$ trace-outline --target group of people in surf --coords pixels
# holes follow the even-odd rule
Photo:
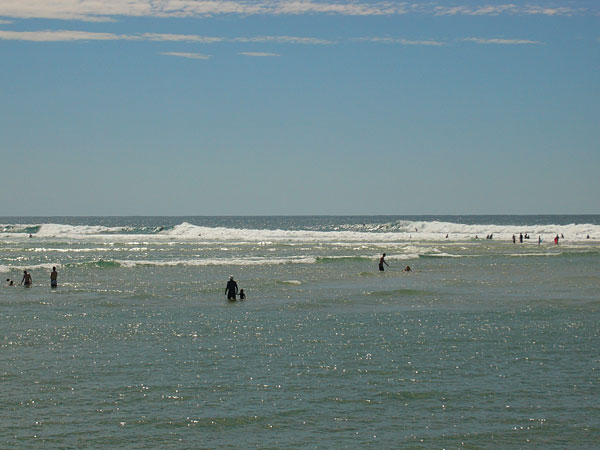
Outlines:
[[[19,285],[26,287],[31,287],[33,283],[32,275],[26,270],[24,270],[22,279]],[[52,271],[50,274],[50,286],[55,289],[58,285],[58,273],[56,267],[52,267]],[[9,278],[6,278],[6,286],[16,286],[15,282]]]
[[[526,240],[531,238],[530,237],[526,232],[524,236],[521,232],[519,235],[519,243],[523,243],[525,239]],[[554,239],[554,245],[558,245],[560,239],[565,239],[564,238],[564,236],[561,232],[559,239],[559,235],[557,234]],[[512,242],[515,243],[517,239],[514,233],[512,236]],[[541,236],[538,236],[538,245],[542,244],[542,240]]]

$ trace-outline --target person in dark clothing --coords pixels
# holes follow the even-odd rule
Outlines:
[[[245,294],[244,289],[240,289],[239,294],[239,299],[243,301],[244,300],[246,299],[246,295]]]
[[[23,285],[26,287],[30,287],[32,284],[32,278],[30,274],[25,270],[24,269],[24,273],[22,281],[21,280],[21,285]]]
[[[380,271],[384,271],[384,264],[388,266],[389,268],[389,264],[385,261],[384,257],[385,259],[386,254],[384,253],[380,259],[379,262],[379,269]]]
[[[236,282],[234,281],[233,276],[230,276],[226,286],[225,292],[228,300],[236,300],[236,295],[238,292],[238,287]]]

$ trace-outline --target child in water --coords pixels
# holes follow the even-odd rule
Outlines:
[[[245,294],[244,289],[241,289],[239,292],[239,299],[242,301],[246,299],[246,295]]]

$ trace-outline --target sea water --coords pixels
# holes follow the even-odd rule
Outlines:
[[[600,216],[350,217],[131,217],[1,218],[0,223],[0,276],[20,282],[24,269],[33,275],[33,287],[3,287],[0,291],[0,448],[12,448],[388,448],[597,448],[600,441]],[[247,294],[247,301],[231,303],[224,298],[224,287],[231,274]],[[54,265],[58,271],[58,288],[50,289],[49,272]],[[383,252],[389,265],[382,273],[376,267]],[[519,232],[530,236],[519,244]]]

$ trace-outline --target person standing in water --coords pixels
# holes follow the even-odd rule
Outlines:
[[[32,284],[32,278],[30,274],[25,270],[24,269],[24,274],[22,280],[20,284],[25,286],[26,287],[30,287]]]
[[[383,253],[383,254],[379,261],[379,269],[380,271],[384,271],[384,264],[388,266],[389,268],[389,265],[385,260],[386,253]]]
[[[230,276],[226,286],[225,292],[228,300],[232,300],[234,301],[236,300],[236,296],[238,292],[238,288],[237,284],[234,280],[233,276]]]
[[[557,246],[559,242],[559,238],[558,234],[557,234],[554,239],[555,246],[556,244]]]
[[[56,288],[57,286],[57,278],[58,274],[56,268],[57,267],[53,267],[50,275],[51,285],[52,288]]]

